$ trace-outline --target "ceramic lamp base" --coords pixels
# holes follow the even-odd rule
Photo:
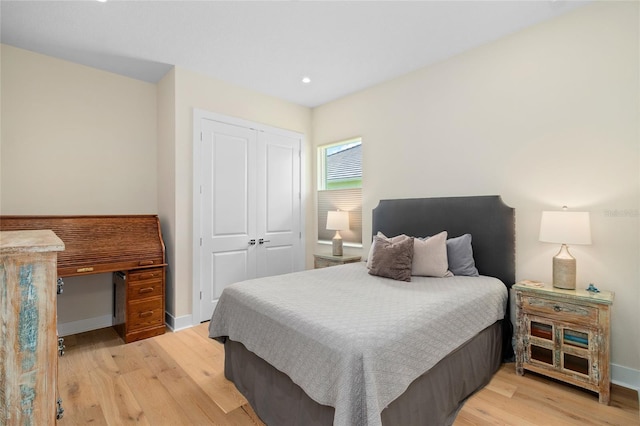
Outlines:
[[[574,290],[576,287],[576,259],[569,253],[567,245],[563,244],[558,254],[553,259],[553,286],[557,288]]]
[[[334,237],[332,240],[332,255],[337,256],[342,256],[343,254],[343,242],[342,238],[338,236],[339,237]]]

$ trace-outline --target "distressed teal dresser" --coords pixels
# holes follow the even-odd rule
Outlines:
[[[57,383],[58,345],[56,328],[57,252],[64,250],[64,243],[51,230],[33,230],[29,231],[0,231],[0,425],[54,425],[61,409],[57,395]]]

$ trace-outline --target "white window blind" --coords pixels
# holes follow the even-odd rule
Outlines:
[[[344,243],[362,244],[362,188],[352,188],[348,189],[326,190],[318,191],[318,241],[331,241],[336,231],[326,230],[327,212],[331,210],[340,210],[349,212],[349,230],[339,231]]]

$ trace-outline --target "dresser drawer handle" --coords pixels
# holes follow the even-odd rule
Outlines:
[[[139,289],[139,294],[149,293],[154,291],[154,288],[152,287],[145,287],[147,288],[143,288]]]
[[[153,260],[150,260],[146,261],[139,261],[139,266],[144,266],[153,265],[154,263],[154,261]]]
[[[561,307],[557,305],[555,306],[553,307],[555,308],[553,308],[555,312],[559,312],[561,311]]]
[[[153,315],[153,311],[147,311],[139,313],[139,316],[140,318],[152,316]]]

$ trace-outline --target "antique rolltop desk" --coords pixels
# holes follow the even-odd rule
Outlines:
[[[114,287],[114,326],[126,343],[146,338],[164,333],[165,277],[165,248],[157,215],[111,215],[107,216],[0,216],[0,230],[23,230],[50,229],[64,242],[66,250],[58,254],[57,267],[58,278],[112,272]]]

